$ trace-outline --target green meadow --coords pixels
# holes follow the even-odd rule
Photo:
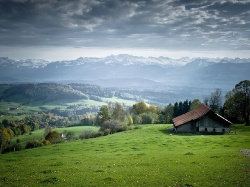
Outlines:
[[[37,140],[43,140],[44,138],[44,129],[38,129],[40,130],[33,131],[30,133],[26,134],[16,137],[15,137],[10,141],[13,143],[15,143],[17,139],[19,139],[22,146],[25,147],[25,146],[28,141]],[[63,133],[65,131],[70,132],[68,131],[73,132],[75,137],[79,137],[80,134],[85,131],[98,131],[99,129],[99,127],[93,126],[74,126],[76,127],[71,127],[55,128],[51,129],[57,131],[59,133]]]
[[[238,186],[242,187],[250,185],[250,157],[243,154],[240,150],[250,149],[250,128],[240,125],[234,125],[233,129],[233,133],[222,135],[203,135],[181,134],[171,134],[170,129],[173,125],[145,125],[135,129],[106,136],[84,140],[78,140],[52,145],[5,154],[0,155],[0,186],[93,186],[183,186],[188,187],[195,186],[220,186],[233,187]],[[38,134],[42,134],[41,129]]]
[[[22,119],[28,115],[36,114],[43,111],[51,110],[55,108],[59,108],[61,110],[70,110],[69,107],[71,106],[75,106],[77,105],[78,110],[87,108],[98,107],[105,105],[106,105],[110,102],[118,102],[123,104],[127,106],[131,106],[137,102],[129,100],[128,100],[116,98],[117,97],[109,98],[102,98],[102,101],[87,100],[83,99],[79,100],[73,99],[59,99],[54,101],[46,102],[36,101],[29,99],[22,97],[24,96],[16,95],[18,96],[13,96],[5,101],[0,101],[0,113],[3,112],[8,112],[9,115],[0,115],[0,122],[5,119],[11,120]],[[9,108],[16,108],[13,110],[9,110]],[[1,89],[0,92],[1,94]]]

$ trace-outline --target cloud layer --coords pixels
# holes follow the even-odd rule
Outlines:
[[[144,1],[138,0],[54,0],[0,0],[0,46],[55,46],[88,47],[139,48],[169,50],[250,50],[250,1],[246,0],[212,0],[146,0]]]

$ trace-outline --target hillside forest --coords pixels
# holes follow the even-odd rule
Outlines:
[[[171,124],[173,118],[185,113],[196,108],[203,102],[217,113],[235,123],[244,123],[249,126],[250,102],[250,80],[245,80],[236,84],[234,89],[227,93],[224,99],[220,89],[216,89],[207,97],[202,102],[199,99],[179,101],[167,105],[162,107],[147,103],[146,101],[132,100],[136,96],[131,97],[127,96],[125,101],[131,101],[127,103],[122,103],[116,102],[123,97],[122,92],[94,85],[82,84],[35,83],[19,84],[4,84],[0,85],[1,104],[0,113],[1,117],[0,128],[0,149],[5,152],[22,149],[18,140],[11,144],[11,139],[23,134],[30,133],[35,130],[45,128],[44,141],[38,141],[28,142],[25,148],[30,148],[63,141],[62,135],[52,129],[56,127],[75,126],[99,126],[99,132],[88,132],[79,136],[80,139],[106,135],[134,128],[139,124]],[[64,136],[71,139],[75,136],[69,132]],[[117,98],[112,102],[106,99],[108,98]],[[86,102],[92,101],[92,105],[86,105]],[[223,99],[226,102],[222,103]]]

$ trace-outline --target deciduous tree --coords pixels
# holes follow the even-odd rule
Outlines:
[[[115,103],[113,107],[112,118],[113,119],[123,122],[125,119],[125,111],[122,105],[118,103]]]
[[[100,125],[104,123],[106,121],[110,120],[111,118],[109,109],[107,105],[105,105],[101,107],[98,113],[97,117],[98,117],[100,121]]]
[[[213,92],[212,92],[209,98],[208,102],[209,106],[214,112],[219,113],[220,109],[222,105],[222,93],[221,89],[217,89]]]
[[[63,140],[60,134],[56,131],[52,131],[50,132],[49,132],[45,138],[45,140],[49,140],[52,144],[58,143],[63,141]]]
[[[235,87],[232,91],[228,92],[226,96],[226,100],[224,105],[225,109],[225,113],[230,117],[235,117],[244,122],[246,126],[249,126],[250,110],[250,81],[248,80],[244,80],[246,81],[242,81],[235,85]]]
[[[189,111],[191,111],[197,108],[201,105],[201,103],[199,99],[194,99],[191,104],[190,107]]]
[[[148,109],[147,105],[145,104],[147,103],[142,102],[138,102],[140,103],[137,103],[132,106],[132,113],[136,115],[142,114],[143,113],[147,111]]]

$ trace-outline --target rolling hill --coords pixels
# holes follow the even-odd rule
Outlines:
[[[201,186],[205,187],[212,186],[248,186],[250,174],[249,170],[250,164],[249,158],[244,150],[250,149],[249,144],[249,128],[244,126],[236,125],[233,130],[237,130],[237,134],[230,134],[213,136],[209,135],[192,135],[170,134],[170,129],[172,125],[148,125],[142,126],[138,129],[132,130],[92,139],[71,141],[59,144],[4,154],[0,155],[0,186],[110,186],[191,186],[196,187]]]

